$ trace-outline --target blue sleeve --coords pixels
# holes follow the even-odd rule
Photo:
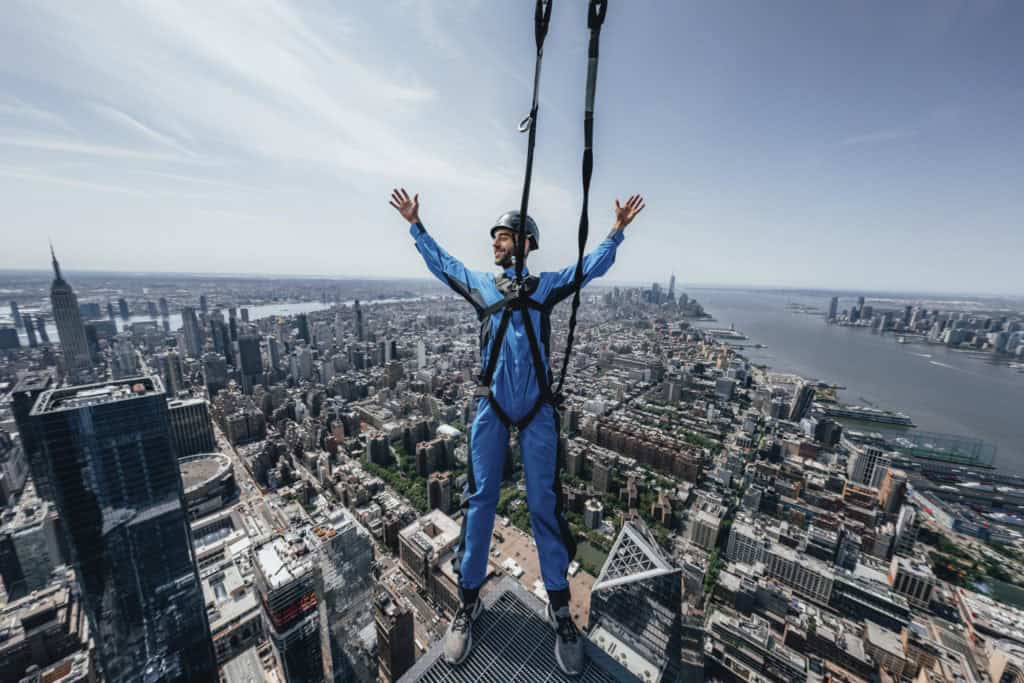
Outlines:
[[[586,285],[592,280],[605,274],[614,263],[616,251],[624,238],[624,230],[618,230],[605,239],[590,253],[584,256],[583,263],[583,279],[581,287]],[[543,274],[544,286],[548,292],[544,298],[549,304],[554,304],[572,294],[576,268],[576,263],[561,270]]]
[[[423,258],[428,270],[443,283],[455,289],[452,280],[468,289],[472,287],[472,272],[467,270],[461,261],[453,257],[441,247],[425,229],[420,223],[410,225],[410,233],[415,240],[415,246]]]

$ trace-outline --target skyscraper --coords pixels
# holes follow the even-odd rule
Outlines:
[[[256,582],[264,609],[264,617],[269,637],[286,680],[308,683],[319,683],[324,680],[324,669],[316,587],[318,579],[317,567],[306,543],[295,535],[287,538],[277,537],[256,548],[254,555]]]
[[[356,324],[356,336],[358,341],[365,341],[365,334],[363,314],[359,300],[354,301],[355,318]]]
[[[13,349],[20,348],[21,345],[19,336],[16,328],[12,327],[0,327],[0,350]]]
[[[320,605],[322,625],[330,648],[325,654],[326,668],[329,681],[371,680],[375,677],[375,664],[366,652],[359,652],[360,632],[372,624],[373,615],[367,608],[372,599],[375,584],[372,572],[373,552],[369,537],[348,511],[342,508],[334,511],[326,521],[309,529],[306,535],[316,555],[320,569],[318,590],[323,599]]]
[[[197,454],[210,453],[216,450],[216,443],[209,411],[209,404],[203,399],[168,400],[169,424],[177,458],[183,458]]]
[[[446,514],[450,512],[451,504],[452,478],[451,472],[433,472],[428,476],[427,487],[428,510],[439,509]]]
[[[30,314],[23,314],[22,317],[28,341],[30,347],[34,347],[38,346],[34,323]]]
[[[790,421],[798,422],[804,418],[809,412],[812,405],[815,394],[815,390],[814,386],[806,382],[801,382],[795,389],[789,412],[789,417]]]
[[[167,393],[171,396],[175,396],[184,389],[184,375],[181,360],[177,352],[173,351],[168,351],[162,353],[154,354],[153,359]]]
[[[835,320],[837,316],[838,310],[838,296],[833,296],[830,300],[828,318],[830,320]]]
[[[202,359],[202,366],[204,381],[208,392],[211,398],[227,386],[227,363],[223,356],[216,353],[205,353]]]
[[[668,293],[668,299],[673,302],[675,298],[675,288],[676,278],[673,272],[670,278]]]
[[[34,320],[41,344],[45,345],[49,345],[50,341],[47,330],[46,331],[45,321],[41,316],[37,315]]]
[[[169,317],[169,307],[167,299],[164,297],[160,297],[159,302],[160,317],[166,318]]]
[[[379,671],[381,680],[387,683],[394,683],[411,667],[415,660],[415,644],[414,623],[411,605],[404,599],[397,596],[385,588],[379,594],[374,601],[379,659]]]
[[[22,326],[22,322],[21,317],[18,306],[17,301],[12,300],[10,303],[11,316],[15,327],[17,328]]]
[[[675,567],[658,546],[641,520],[630,520],[625,522],[592,588],[590,606],[588,639],[610,654],[625,649],[635,652],[637,657],[624,662],[625,666],[644,680],[661,681],[702,680],[699,626],[683,617],[681,568]]]
[[[262,383],[263,364],[260,349],[260,340],[258,336],[246,334],[239,337],[238,341],[243,391],[248,394],[252,392],[253,385]]]
[[[129,307],[127,301],[123,298],[118,298],[118,305],[121,318],[126,321],[130,319],[131,315]]]
[[[40,394],[52,387],[54,378],[51,374],[39,371],[31,371],[23,375],[11,392],[11,407],[26,457],[39,495],[47,499],[52,499],[47,468],[40,452],[39,440],[32,427],[30,416],[31,410]]]
[[[867,486],[878,487],[881,483],[886,471],[892,464],[891,456],[875,446],[864,444],[853,445],[852,452],[847,462],[847,477],[850,481]]]
[[[298,337],[308,344],[311,342],[311,339],[308,321],[308,317],[304,314],[299,314],[297,317],[297,325]]]
[[[50,299],[66,368],[73,379],[78,380],[91,369],[91,358],[85,331],[80,312],[77,298],[71,286],[63,279],[57,259],[51,245],[52,264],[54,271],[54,279],[51,285]]]
[[[195,310],[191,307],[186,306],[182,308],[182,320],[186,349],[188,356],[194,358],[198,358],[201,356],[203,347],[203,336]]]
[[[200,312],[205,316],[208,312],[208,300],[207,295],[203,294],[204,295],[200,295]]]
[[[50,476],[56,504],[96,644],[97,660],[106,681],[216,681],[217,671],[203,596],[189,535],[182,483],[169,436],[167,404],[160,380],[149,376],[45,391],[30,414]]]

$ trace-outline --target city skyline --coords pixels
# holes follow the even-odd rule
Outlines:
[[[843,298],[855,298],[860,294],[879,295],[918,295],[931,297],[950,296],[969,296],[987,298],[1005,298],[1012,300],[1024,299],[1024,290],[988,291],[965,285],[965,289],[946,288],[924,289],[910,287],[902,288],[874,288],[870,286],[857,286],[839,287],[824,283],[817,285],[791,285],[733,281],[697,283],[677,278],[676,287],[697,290],[744,290],[792,292],[837,293]],[[407,276],[395,275],[365,276],[318,273],[262,272],[217,272],[158,270],[153,271],[66,268],[62,266],[61,270],[71,278],[82,276],[89,278],[105,276],[126,277],[156,277],[179,276],[186,278],[234,279],[253,280],[321,280],[333,282],[399,282],[404,281],[433,283],[429,275],[412,274]],[[645,279],[625,280],[609,276],[603,280],[605,286],[641,287],[651,285],[651,277]],[[38,274],[44,276],[52,273],[52,268],[25,267],[21,268],[0,268],[0,276],[6,273],[22,276]],[[652,280],[660,284],[669,283],[672,276],[670,271],[666,278]]]
[[[40,334],[19,345],[19,329],[0,322],[0,617],[0,679],[86,680],[365,681],[475,680],[489,676],[567,681],[560,648],[571,632],[586,655],[581,674],[585,680],[691,681],[744,678],[754,656],[765,679],[778,683],[815,682],[823,671],[839,671],[852,683],[869,683],[882,676],[972,681],[979,665],[1000,681],[1024,672],[1024,639],[998,625],[1022,620],[1024,469],[1017,409],[1024,394],[1024,311],[954,297],[947,304],[881,297],[684,288],[667,272],[668,281],[586,291],[555,449],[560,536],[576,538],[555,628],[523,458],[502,456],[496,506],[471,653],[455,669],[442,654],[464,611],[462,529],[478,475],[481,414],[478,317],[469,305],[408,282],[69,276],[53,254],[51,274],[11,280],[10,319]],[[83,328],[88,368],[74,365],[78,328]],[[551,328],[565,329],[565,306]]]
[[[476,269],[489,269],[487,222],[518,201],[525,142],[513,128],[527,108],[533,53],[530,7],[436,4],[414,8],[270,4],[241,21],[230,8],[89,9],[42,4],[17,8],[1,29],[0,147],[5,151],[0,195],[9,213],[2,268],[36,264],[35,234],[44,233],[86,269],[111,270],[128,263],[147,272],[319,273],[361,278],[417,274],[415,250],[385,202],[391,187],[402,184],[421,192],[424,221],[447,247]],[[614,197],[642,191],[651,205],[615,269],[621,281],[645,281],[647,270],[670,271],[690,285],[743,285],[898,290],[980,290],[1019,294],[1014,260],[1022,251],[1019,202],[1013,189],[1020,179],[1021,49],[1013,34],[1023,10],[1015,4],[924,3],[900,8],[794,6],[789,12],[663,5],[650,12],[614,5],[605,28],[597,106],[596,172],[591,207],[592,236],[602,235]],[[582,14],[563,2],[555,9],[542,82],[537,171],[531,207],[546,235],[533,267],[547,270],[571,263],[580,193],[578,185],[585,34]],[[959,254],[953,276],[948,254]]]

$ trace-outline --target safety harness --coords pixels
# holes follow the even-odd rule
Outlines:
[[[572,349],[581,287],[584,278],[583,261],[589,230],[589,193],[593,168],[593,119],[598,61],[600,31],[606,14],[607,0],[589,0],[588,27],[590,31],[584,124],[584,149],[582,167],[583,201],[578,230],[578,258],[574,275],[572,308],[565,351],[557,388],[552,390],[553,378],[546,369],[529,309],[539,310],[547,349],[551,310],[561,299],[552,296],[550,304],[541,304],[531,298],[539,282],[535,276],[523,277],[525,243],[527,238],[526,228],[539,107],[539,87],[544,41],[547,34],[553,0],[537,0],[535,11],[535,42],[537,47],[531,111],[519,124],[519,132],[528,132],[527,156],[515,251],[515,278],[501,276],[496,283],[504,298],[487,307],[476,306],[482,326],[489,326],[492,314],[502,313],[485,369],[480,376],[476,396],[487,398],[495,413],[507,428],[514,426],[521,431],[529,424],[546,402],[557,408],[562,400],[562,390]],[[494,396],[491,387],[501,346],[513,311],[519,311],[522,317],[540,392],[537,401],[521,420],[513,421]],[[481,353],[486,349],[486,335],[481,334]]]

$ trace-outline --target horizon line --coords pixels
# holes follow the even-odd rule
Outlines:
[[[908,289],[867,287],[863,288],[843,287],[838,288],[818,285],[778,284],[732,282],[687,282],[676,279],[676,288],[687,287],[693,289],[721,289],[738,291],[749,290],[794,292],[815,291],[839,294],[896,294],[942,296],[966,296],[990,298],[1015,298],[1024,299],[1024,293]],[[173,276],[250,279],[255,280],[295,279],[300,280],[357,281],[374,281],[425,282],[442,284],[428,277],[275,273],[220,273],[189,271],[131,271],[88,269],[61,269],[67,274],[75,273],[90,276],[109,274],[125,276]],[[604,279],[597,286],[612,287],[616,286],[649,287],[651,283],[647,281],[639,281]],[[45,268],[20,268],[0,267],[0,273],[48,274],[49,270]]]

